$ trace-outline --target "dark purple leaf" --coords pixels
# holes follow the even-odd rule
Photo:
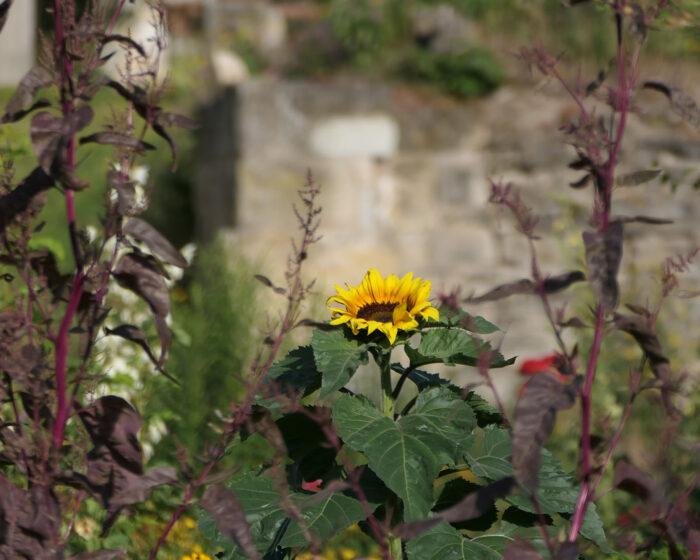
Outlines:
[[[68,115],[62,118],[46,111],[39,112],[32,118],[30,132],[32,147],[41,167],[47,174],[56,173],[55,164],[61,150],[66,140],[72,135],[86,126],[93,119],[93,112],[89,105],[83,105]],[[61,175],[67,178],[66,182],[70,182],[72,170],[63,168],[68,165],[59,161],[58,170]]]
[[[109,451],[116,462],[130,471],[140,476],[143,472],[143,459],[141,447],[138,441],[138,432],[141,426],[141,418],[137,411],[125,400],[119,397],[110,395],[96,400],[91,406],[80,412],[80,417],[88,432],[95,447],[105,446]]]
[[[537,283],[529,279],[522,279],[515,282],[501,285],[480,296],[466,298],[466,303],[480,303],[502,299],[514,294],[538,294]],[[554,276],[547,277],[543,281],[543,288],[545,292],[549,294],[558,292],[565,289],[573,283],[581,281],[585,279],[585,275],[580,271],[570,271]]]
[[[653,225],[663,225],[674,224],[673,220],[638,215],[630,217],[626,216],[620,216],[616,218],[616,221],[619,221],[623,223],[643,223]]]
[[[580,179],[574,182],[569,183],[569,186],[575,189],[580,189],[586,187],[590,182],[591,178],[591,174],[590,173],[585,175]]]
[[[159,335],[161,346],[161,356],[158,363],[163,363],[170,341],[170,332],[165,321],[170,309],[169,294],[167,286],[163,277],[166,273],[154,257],[138,252],[131,252],[122,257],[113,271],[113,275],[121,286],[134,292],[146,301],[152,309]]]
[[[29,558],[58,558],[60,553],[53,544],[61,526],[61,515],[57,499],[53,491],[39,484],[35,484],[27,490],[16,487],[9,478],[0,472],[0,558],[22,559]]]
[[[76,472],[66,478],[66,482],[73,486],[82,486],[89,490],[108,512],[103,524],[103,535],[114,522],[124,506],[124,500],[129,497],[128,490],[133,487],[137,492],[141,492],[153,482],[160,480],[159,475],[143,478],[143,455],[137,436],[141,423],[141,417],[124,399],[114,396],[106,396],[97,400],[90,406],[78,413],[94,445],[88,454],[87,477]],[[125,491],[121,502],[115,502],[114,497]]]
[[[131,252],[121,258],[113,271],[113,275],[121,286],[132,291],[144,299],[150,306],[155,314],[164,317],[169,314],[169,296],[167,286],[164,279],[164,273],[154,257],[138,252]]]
[[[105,131],[92,134],[88,136],[83,137],[78,141],[82,145],[88,143],[96,143],[108,145],[116,145],[134,149],[138,153],[142,153],[146,150],[154,150],[155,146],[139,139],[122,133]]]
[[[146,56],[145,52],[140,44],[131,38],[127,36],[116,34],[112,34],[110,35],[104,35],[101,40],[103,45],[112,42],[119,42],[124,44],[128,47],[135,49],[140,55],[144,57]]]
[[[17,215],[21,214],[30,209],[37,214],[43,204],[43,199],[40,195],[54,185],[53,179],[40,167],[38,167],[28,176],[14,189],[4,196],[0,197],[0,230],[4,230]]]
[[[662,173],[662,169],[653,169],[651,170],[645,170],[634,172],[620,176],[615,179],[615,185],[619,187],[626,187],[635,186],[649,182],[656,178]]]
[[[42,67],[35,67],[28,71],[20,82],[18,87],[6,107],[2,122],[15,122],[21,118],[30,111],[38,107],[36,103],[29,110],[24,108],[33,103],[36,93],[41,89],[50,86],[53,80],[50,73]],[[48,102],[44,99],[41,105]]]
[[[246,420],[246,428],[249,433],[257,432],[269,441],[275,450],[278,456],[283,457],[287,456],[287,447],[283,435],[268,409],[262,406],[254,405],[251,409],[251,411]]]
[[[181,268],[186,268],[189,264],[179,252],[160,232],[147,222],[139,218],[132,217],[126,220],[122,229],[123,233],[138,241],[143,243],[158,257],[165,262]]]
[[[670,379],[671,372],[669,359],[664,354],[659,340],[657,336],[651,329],[649,321],[644,317],[630,317],[616,314],[614,318],[614,324],[618,329],[631,335],[640,347],[648,360],[652,370],[657,379],[666,382]]]
[[[595,167],[592,161],[589,157],[579,151],[577,154],[579,157],[578,159],[571,162],[567,165],[570,169],[579,170],[590,170]]]
[[[517,539],[509,543],[504,552],[503,560],[543,560],[543,557],[535,547],[527,541]]]
[[[412,540],[442,521],[453,523],[474,519],[483,515],[491,509],[495,501],[508,495],[515,484],[515,480],[510,476],[481,487],[468,495],[456,504],[441,511],[434,518],[403,523],[393,530],[394,534],[405,540]]]
[[[154,315],[154,319],[161,347],[158,363],[161,367],[165,362],[168,350],[171,343],[172,334],[168,326],[164,316],[158,315]],[[175,381],[172,377],[171,380]]]
[[[41,111],[32,118],[30,130],[30,135],[32,147],[41,167],[47,174],[51,174],[51,170],[62,140],[61,132],[63,120],[61,117],[45,111]]]
[[[545,278],[543,282],[543,286],[545,293],[550,294],[556,293],[569,287],[571,284],[585,280],[585,274],[581,271],[572,271],[558,275]]]
[[[151,123],[154,132],[155,132],[168,142],[173,156],[173,170],[175,170],[177,163],[177,148],[173,139],[165,129],[165,127],[175,126],[189,130],[193,130],[198,128],[198,124],[194,121],[184,116],[178,114],[163,112],[159,109],[154,113],[155,117]]]
[[[566,385],[550,374],[542,372],[535,374],[524,386],[522,394],[516,403],[512,434],[512,461],[516,480],[532,493],[537,490],[542,446],[552,431],[557,410],[568,409],[574,404],[578,382]]]
[[[571,542],[567,541],[563,542],[554,555],[552,560],[577,560],[578,556],[578,546],[577,542]]]
[[[261,554],[257,551],[250,533],[250,528],[243,509],[235,494],[229,489],[222,486],[214,485],[207,488],[198,504],[203,508],[213,517],[220,532],[235,542],[247,556],[253,560],[262,560]]]
[[[0,443],[3,443],[0,447],[0,464],[7,465],[15,465],[20,472],[25,475],[27,474],[27,468],[24,459],[27,450],[31,444],[25,436],[20,436],[6,424],[0,431]],[[0,359],[0,363],[2,363],[3,359]]]
[[[55,296],[58,296],[70,277],[70,275],[62,275],[59,270],[54,253],[47,249],[42,248],[33,251],[28,255],[32,269],[38,274],[47,280],[47,286]]]
[[[403,523],[397,527],[392,531],[395,536],[405,541],[409,541],[417,537],[423,533],[431,529],[436,525],[443,521],[440,515],[432,518]]]
[[[651,317],[651,312],[646,308],[642,306],[636,304],[630,303],[624,304],[628,309],[634,313],[643,317],[647,318]]]
[[[54,416],[49,404],[47,396],[43,394],[39,395],[25,391],[19,391],[18,393],[26,412],[30,418],[37,418],[43,427],[49,426],[53,421]],[[36,372],[30,369],[25,372],[35,374],[27,378],[31,383],[35,383],[36,376]]]
[[[647,501],[652,495],[656,486],[653,480],[645,473],[636,467],[628,463],[623,460],[619,460],[615,465],[613,486],[638,497],[643,501]]]
[[[81,105],[63,119],[62,122],[61,134],[66,137],[70,136],[81,130],[85,127],[92,121],[94,114],[92,108],[88,105]]]
[[[585,328],[586,324],[578,317],[572,317],[567,320],[562,322],[557,323],[559,327],[565,328],[569,327],[570,328]]]
[[[622,221],[616,220],[610,222],[605,232],[586,231],[582,234],[585,247],[587,270],[592,289],[597,298],[599,303],[606,312],[610,312],[617,307],[619,299],[619,291],[617,279],[617,275],[622,256],[623,226]]]
[[[133,86],[131,91],[116,81],[109,81],[104,84],[112,88],[124,98],[132,103],[137,113],[152,126],[154,132],[163,138],[169,144],[173,158],[173,170],[177,165],[177,149],[175,143],[169,134],[164,128],[168,126],[176,126],[188,129],[197,128],[197,124],[186,117],[172,113],[163,112],[160,107],[149,104],[145,90],[137,86]]]
[[[599,88],[605,81],[611,65],[609,64],[607,68],[600,70],[596,77],[596,79],[587,84],[585,91],[585,96],[590,95],[599,89]]]
[[[32,112],[38,109],[49,107],[52,105],[46,98],[41,98],[26,109],[23,109],[11,115],[5,114],[0,120],[0,124],[16,122],[20,120]]]
[[[489,510],[493,505],[496,500],[507,496],[515,485],[515,480],[511,477],[506,477],[482,487],[467,496],[456,504],[446,509],[439,512],[440,518],[451,523],[478,518]]]
[[[112,497],[110,504],[113,507],[118,507],[146,501],[154,488],[177,481],[177,470],[173,467],[164,466],[155,468],[134,480],[127,486],[115,493]]]
[[[86,552],[73,556],[68,557],[68,560],[103,560],[126,559],[126,550],[97,550],[99,551]]]
[[[271,288],[277,293],[283,295],[287,293],[285,289],[274,285],[266,276],[259,274],[255,274],[254,277],[257,280],[267,287]]]
[[[105,82],[104,85],[110,87],[126,100],[132,103],[138,114],[144,119],[148,120],[148,114],[149,106],[146,91],[138,86],[134,85],[133,87],[133,91],[131,91],[118,82],[111,80]]]
[[[165,371],[151,349],[146,336],[141,329],[136,326],[128,324],[124,324],[112,329],[105,327],[105,331],[106,335],[113,335],[118,336],[136,343],[145,351],[148,357],[160,373],[178,385],[181,385],[175,378]]]
[[[661,92],[669,99],[673,111],[682,117],[697,130],[700,130],[700,110],[692,97],[680,89],[668,86],[662,82],[654,80],[645,82],[643,87]]]
[[[163,126],[159,124],[154,122],[152,126],[153,131],[164,139],[168,144],[170,148],[173,160],[173,164],[171,168],[171,172],[174,172],[177,168],[177,147],[174,141],[170,135]]]
[[[156,123],[163,126],[175,126],[189,130],[194,130],[199,127],[198,123],[191,119],[182,115],[166,112],[159,112],[156,118]]]

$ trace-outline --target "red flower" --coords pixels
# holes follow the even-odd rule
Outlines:
[[[566,364],[566,359],[560,354],[557,353],[535,359],[526,360],[520,365],[519,374],[529,376],[539,372],[548,372],[556,376],[561,382],[566,382],[570,379],[561,372]]]
[[[320,492],[320,487],[322,483],[322,479],[320,478],[310,482],[302,481],[302,489],[312,492]]]

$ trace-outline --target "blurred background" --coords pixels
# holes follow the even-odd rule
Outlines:
[[[582,237],[591,206],[591,191],[570,189],[581,173],[566,167],[576,156],[559,128],[576,117],[578,109],[559,84],[545,80],[513,55],[523,45],[541,44],[560,60],[560,72],[573,83],[587,84],[612,69],[616,48],[614,20],[602,4],[591,0],[571,8],[552,0],[164,0],[168,46],[161,59],[159,79],[166,85],[163,107],[191,116],[201,124],[197,132],[174,130],[179,162],[174,173],[168,148],[159,136],[145,138],[157,147],[134,173],[152,203],[144,216],[193,261],[183,276],[173,272],[173,345],[167,370],[183,382],[183,390],[154,375],[148,360],[126,343],[104,342],[96,367],[107,373],[104,390],[126,395],[144,415],[146,449],[154,462],[172,463],[177,442],[196,452],[213,433],[209,425],[243,387],[251,352],[284,301],[252,279],[259,272],[281,285],[297,224],[292,208],[309,170],[321,191],[321,240],[311,249],[305,267],[308,280],[317,279],[305,316],[326,321],[325,299],[334,293],[334,284],[358,285],[368,268],[401,275],[409,271],[433,281],[433,293],[464,298],[531,275],[526,238],[516,232],[511,217],[488,205],[489,179],[514,183],[539,217],[537,250],[541,270],[547,276],[584,268]],[[621,154],[620,173],[653,168],[663,170],[654,182],[616,192],[613,213],[672,219],[671,226],[628,225],[621,273],[622,303],[653,304],[660,293],[661,266],[667,257],[687,253],[699,243],[697,221],[700,216],[700,132],[670,110],[667,98],[657,92],[639,91]],[[660,79],[700,100],[700,33],[697,2],[688,1],[665,13],[648,35],[637,80]],[[509,299],[465,307],[504,329],[493,341],[506,356],[539,357],[556,349],[537,297],[513,296]],[[0,40],[0,102],[6,103],[22,75],[35,64],[41,35],[51,30],[50,0],[15,2]],[[693,391],[700,376],[700,300],[672,297],[658,322],[674,371],[688,373],[683,407],[691,419],[700,401]],[[624,406],[627,370],[639,357],[639,349],[623,335],[614,335],[603,356],[597,402],[613,422]],[[98,234],[111,152],[100,145],[78,153],[86,157],[77,173],[93,186],[77,196],[80,225]],[[72,267],[60,193],[54,192],[45,210],[47,225],[34,242],[53,251],[65,271]],[[0,146],[15,162],[19,178],[35,165],[25,121],[0,127]],[[115,31],[152,44],[154,10],[145,1],[129,2]],[[112,293],[113,320],[141,325],[157,339],[148,310],[116,286]],[[588,321],[592,296],[584,282],[553,298],[553,305]],[[497,386],[510,401],[522,381],[516,369],[493,372]],[[105,90],[96,98],[94,128],[121,99]],[[638,415],[639,439],[654,438],[658,417]],[[700,265],[681,278],[681,291],[698,291]],[[604,86],[586,102],[607,120]],[[575,456],[576,442],[565,437],[572,424],[562,423],[559,445]],[[126,57],[118,51],[104,71],[118,76]],[[475,380],[471,372],[458,369],[450,374],[461,386]],[[586,351],[587,332],[566,333]],[[296,342],[306,343],[309,332],[298,332]],[[689,437],[700,435],[697,426],[689,426]],[[258,460],[252,450],[244,460]]]

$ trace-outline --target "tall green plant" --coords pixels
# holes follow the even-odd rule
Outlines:
[[[164,438],[156,448],[156,455],[162,459],[169,458],[176,449],[176,441],[193,454],[201,453],[206,441],[211,440],[214,434],[208,424],[217,424],[217,411],[226,412],[232,401],[238,401],[244,396],[247,386],[245,374],[261,334],[258,330],[263,324],[259,315],[256,288],[259,284],[254,279],[250,264],[242,257],[230,261],[221,257],[225,250],[222,241],[215,241],[199,251],[180,292],[182,301],[173,305],[173,326],[175,337],[168,364],[168,372],[180,381],[180,387],[155,378],[151,398],[143,414],[157,416],[164,416],[170,437]]]

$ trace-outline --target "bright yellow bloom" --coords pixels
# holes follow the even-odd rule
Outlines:
[[[212,560],[210,556],[203,554],[197,553],[195,552],[190,555],[184,556],[183,556],[181,560]]]
[[[347,290],[336,285],[337,295],[330,297],[327,301],[328,308],[333,312],[331,325],[349,324],[354,335],[360,330],[366,328],[369,335],[376,330],[382,331],[393,345],[399,330],[412,330],[418,326],[417,317],[439,320],[438,310],[427,300],[431,290],[431,283],[420,278],[413,278],[413,273],[408,273],[400,279],[393,274],[384,279],[376,269],[370,269],[359,286],[355,287],[347,286]],[[341,303],[346,309],[330,307],[331,302]]]

